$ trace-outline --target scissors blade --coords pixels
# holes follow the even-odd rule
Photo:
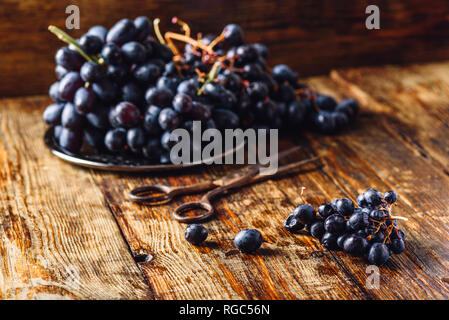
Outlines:
[[[237,180],[244,176],[249,178],[254,176],[259,173],[260,168],[265,166],[259,163],[249,165],[237,171],[217,179],[213,182],[215,185],[220,186],[232,184]],[[277,156],[279,160],[301,149],[299,145],[286,150],[284,150],[273,155],[269,157],[272,158]]]

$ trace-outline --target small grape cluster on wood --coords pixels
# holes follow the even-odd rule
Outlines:
[[[392,215],[392,206],[397,200],[397,193],[393,191],[388,191],[384,195],[375,189],[369,189],[357,197],[358,208],[350,199],[344,198],[336,199],[331,202],[321,204],[318,208],[318,214],[310,204],[301,204],[287,218],[284,223],[285,229],[292,233],[297,233],[305,228],[313,237],[318,238],[325,249],[334,250],[341,250],[354,256],[365,257],[370,264],[380,266],[386,263],[392,254],[401,254],[405,248],[404,240],[406,235],[398,226],[397,219],[407,219]]]

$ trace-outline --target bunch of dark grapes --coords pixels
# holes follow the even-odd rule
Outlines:
[[[401,254],[405,248],[404,240],[406,234],[398,228],[397,219],[405,218],[393,216],[391,210],[392,204],[397,201],[397,194],[393,191],[388,191],[384,195],[376,190],[370,189],[357,197],[358,208],[350,199],[344,198],[336,199],[329,203],[323,203],[318,208],[318,214],[310,204],[303,204],[297,207],[284,222],[284,227],[290,232],[295,233],[305,228],[314,237],[318,238],[323,246],[330,250],[341,250],[354,256],[364,256],[370,264],[380,266],[387,262],[392,254]]]
[[[168,153],[173,144],[170,140],[170,132],[178,127],[191,130],[194,119],[201,121],[203,130],[210,128],[282,128],[296,134],[305,126],[326,134],[333,134],[349,126],[358,113],[359,105],[354,99],[347,99],[338,104],[333,97],[319,93],[298,81],[298,74],[283,64],[269,68],[266,62],[269,50],[262,44],[245,44],[243,30],[236,24],[227,25],[219,36],[209,35],[192,39],[188,25],[178,19],[172,21],[182,26],[184,33],[167,32],[164,39],[160,34],[157,18],[152,24],[147,17],[139,17],[133,20],[122,19],[108,30],[102,26],[94,26],[76,41],[56,27],[48,28],[69,45],[59,49],[55,56],[57,81],[50,86],[49,95],[55,102],[44,111],[43,117],[46,123],[54,127],[54,137],[61,147],[72,153],[78,153],[85,142],[100,153],[131,154],[161,163],[169,161]],[[178,49],[179,44],[184,46],[183,52]]]

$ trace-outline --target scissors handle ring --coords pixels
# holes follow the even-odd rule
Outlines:
[[[136,188],[129,192],[128,196],[132,201],[137,202],[147,202],[151,204],[161,204],[169,202],[173,197],[173,188],[168,186],[160,185],[151,185],[149,186],[145,186]],[[161,193],[158,195],[153,195],[156,193]]]
[[[215,212],[213,207],[207,199],[203,198],[201,201],[197,201],[185,203],[179,206],[175,209],[173,213],[173,217],[177,220],[182,223],[189,223],[202,222],[208,219],[213,216]],[[191,216],[185,216],[185,214],[195,210],[201,210],[202,213]]]

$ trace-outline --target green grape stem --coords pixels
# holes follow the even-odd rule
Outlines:
[[[218,72],[218,70],[220,66],[220,62],[218,61],[216,61],[209,72],[206,80],[200,89],[198,90],[197,95],[201,95],[202,94],[207,83],[211,82],[215,79]]]
[[[49,31],[54,34],[62,41],[68,44],[72,44],[76,49],[87,61],[94,62],[98,64],[100,64],[99,60],[94,57],[89,56],[87,53],[85,53],[76,41],[76,40],[69,35],[65,32],[56,26],[50,25],[48,28]]]

